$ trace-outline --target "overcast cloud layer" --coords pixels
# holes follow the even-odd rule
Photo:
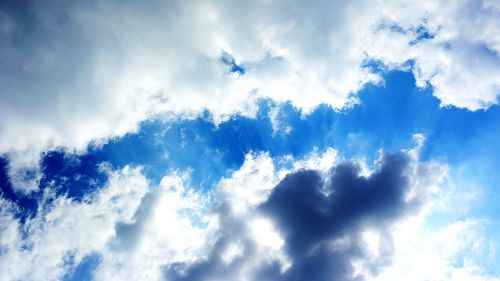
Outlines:
[[[306,114],[322,102],[338,109],[355,104],[357,91],[368,83],[380,83],[383,79],[373,67],[411,69],[419,87],[431,87],[442,104],[475,110],[485,108],[496,103],[499,91],[500,41],[498,32],[500,7],[496,1],[320,1],[313,3],[278,1],[230,2],[222,1],[152,1],[142,2],[100,1],[71,2],[57,1],[27,1],[3,2],[0,12],[1,40],[0,153],[11,155],[12,177],[19,177],[22,184],[22,166],[37,164],[39,152],[59,146],[83,152],[91,141],[99,143],[135,130],[140,122],[159,114],[170,116],[191,116],[208,109],[217,123],[232,114],[252,115],[255,111],[255,99],[263,97],[279,101],[290,101]],[[25,190],[36,189],[28,185]]]

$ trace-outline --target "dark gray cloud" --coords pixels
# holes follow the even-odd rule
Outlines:
[[[167,266],[164,272],[167,280],[240,280],[244,275],[247,280],[318,280],[363,280],[362,276],[354,276],[353,260],[364,260],[364,270],[371,274],[375,274],[386,265],[390,263],[393,245],[389,227],[399,218],[419,207],[422,197],[416,196],[414,201],[405,199],[411,185],[411,179],[408,170],[413,160],[406,152],[383,155],[377,171],[366,177],[361,175],[361,168],[356,162],[346,161],[331,168],[326,179],[316,170],[301,170],[286,176],[274,189],[266,201],[260,205],[256,211],[272,220],[285,240],[285,252],[293,264],[284,271],[280,270],[280,263],[267,260],[259,262],[256,242],[250,238],[250,230],[245,218],[239,218],[232,214],[226,203],[222,203],[215,212],[218,214],[221,225],[219,236],[207,258],[191,264],[179,263]],[[368,229],[379,234],[378,259],[371,259],[362,233]],[[228,263],[223,258],[224,252],[230,243],[238,243],[242,249],[241,254]]]

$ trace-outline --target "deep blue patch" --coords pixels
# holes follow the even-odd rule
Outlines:
[[[91,153],[84,155],[78,155],[66,154],[61,151],[53,151],[45,154],[42,160],[42,168],[43,176],[40,182],[40,188],[50,188],[56,191],[59,195],[63,194],[80,201],[85,195],[104,185],[107,178],[105,174],[98,169],[98,165],[104,160],[100,155]]]
[[[24,223],[27,218],[32,217],[36,215],[38,203],[37,199],[36,199],[39,194],[35,193],[28,196],[15,192],[13,188],[10,180],[7,173],[8,166],[8,162],[6,158],[0,156],[0,195],[4,198],[8,200],[17,205],[19,211],[14,214],[16,218],[20,219],[21,223]]]

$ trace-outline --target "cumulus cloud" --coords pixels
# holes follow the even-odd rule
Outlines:
[[[367,52],[371,58],[379,60],[388,66],[394,68],[400,67],[406,62],[411,60],[414,64],[411,68],[416,79],[417,86],[422,87],[431,86],[435,96],[441,100],[441,105],[445,106],[449,105],[472,110],[483,109],[497,103],[497,99],[500,89],[500,82],[498,78],[500,62],[500,55],[499,33],[495,26],[499,24],[499,9],[489,1],[458,1],[451,3],[444,1],[430,1],[410,2],[389,3],[383,10],[384,16],[376,32],[377,38],[369,38],[366,42],[368,46]]]
[[[5,224],[8,228],[2,235],[9,234],[9,239],[1,240],[8,242],[4,246],[0,259],[2,260],[0,268],[2,278],[9,280],[59,280],[65,272],[65,258],[72,257],[77,264],[83,257],[96,249],[100,249],[105,245],[108,238],[114,234],[114,224],[118,221],[130,221],[139,202],[147,190],[147,182],[137,169],[126,168],[122,171],[111,172],[109,183],[101,192],[94,194],[81,203],[77,203],[67,197],[57,197],[52,203],[48,204],[51,194],[45,194],[39,205],[39,215],[22,225],[12,216],[8,217],[8,213],[3,213],[3,218],[10,220]]]
[[[270,191],[267,198],[249,206],[244,214],[231,209],[232,201],[223,201],[216,210],[221,227],[218,233],[219,237],[207,258],[203,258],[197,263],[178,263],[170,265],[166,268],[166,280],[359,280],[363,280],[364,276],[376,276],[384,266],[391,264],[394,245],[391,230],[393,223],[409,214],[417,212],[428,197],[430,188],[441,181],[444,171],[441,167],[426,175],[430,184],[419,184],[417,180],[423,177],[428,164],[419,163],[410,153],[403,152],[394,154],[384,154],[378,161],[376,170],[365,176],[362,169],[356,161],[339,161],[325,173],[304,168],[290,172]],[[268,239],[255,239],[255,220],[268,224]],[[228,262],[226,256],[233,246],[239,247],[239,252]],[[265,241],[272,241],[274,236],[274,249],[266,247]],[[376,238],[376,243],[366,238],[368,234]],[[329,159],[331,153],[327,152],[323,157]]]
[[[14,217],[15,211],[2,197],[0,213],[1,229],[0,274],[4,280],[60,280],[71,272],[87,255],[99,255],[101,265],[94,274],[97,280],[123,280],[129,278],[140,280],[154,280],[159,273],[159,267],[170,259],[183,260],[188,258],[190,249],[199,248],[204,240],[193,221],[206,204],[193,192],[186,190],[182,185],[184,176],[176,174],[164,177],[159,186],[155,187],[150,186],[139,168],[126,167],[118,171],[109,171],[109,180],[105,187],[78,202],[65,196],[55,198],[50,194],[45,194],[39,205],[38,215],[22,224]]]
[[[175,173],[163,178],[159,186],[155,189],[148,192],[142,199],[131,221],[125,222],[118,222],[115,226],[115,234],[108,242],[105,248],[101,249],[102,261],[95,274],[95,280],[123,280],[127,279],[142,280],[159,280],[161,276],[161,268],[165,263],[169,263],[190,260],[202,253],[205,239],[209,239],[211,228],[210,221],[205,215],[210,202],[210,197],[203,197],[185,184],[186,176]]]
[[[62,195],[58,197],[47,191],[36,215],[22,224],[16,216],[16,207],[0,196],[0,274],[6,280],[59,280],[65,276],[70,276],[76,267],[89,256],[99,257],[96,266],[90,270],[94,280],[304,280],[382,280],[386,277],[412,280],[430,260],[437,276],[425,276],[432,280],[454,280],[461,276],[482,280],[482,274],[473,264],[459,269],[452,260],[471,244],[480,249],[481,221],[469,220],[455,222],[432,231],[423,227],[424,218],[431,210],[433,200],[447,174],[447,166],[434,162],[419,161],[417,148],[392,154],[382,154],[373,168],[359,161],[337,159],[336,150],[330,149],[321,154],[314,152],[303,159],[272,159],[267,152],[248,153],[242,166],[220,181],[213,192],[201,193],[188,186],[189,173],[174,172],[164,177],[158,186],[152,186],[143,175],[140,168],[127,167],[116,171],[107,169],[108,181],[106,185],[78,201]]]
[[[208,109],[217,123],[234,114],[251,115],[255,113],[255,100],[262,97],[279,101],[289,101],[307,113],[323,102],[339,109],[357,102],[355,93],[368,83],[378,83],[383,78],[369,66],[373,59],[392,69],[410,69],[415,75],[419,87],[431,86],[443,105],[451,105],[476,110],[496,103],[499,86],[499,36],[498,32],[499,10],[493,1],[397,1],[318,1],[314,3],[279,1],[229,2],[221,1],[197,1],[183,2],[151,0],[139,3],[116,1],[92,1],[64,3],[57,1],[26,1],[19,5],[3,3],[0,9],[0,86],[0,153],[7,154],[11,160],[11,176],[23,191],[35,190],[37,157],[44,150],[62,147],[71,150],[84,151],[89,143],[100,143],[135,130],[140,122],[159,115],[189,117]]]

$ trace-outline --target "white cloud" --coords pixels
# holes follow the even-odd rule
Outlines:
[[[182,2],[153,0],[137,3],[116,1],[75,3],[36,2],[22,15],[0,12],[0,57],[3,61],[1,69],[0,120],[0,153],[6,153],[11,160],[20,157],[27,160],[11,164],[10,176],[19,182],[18,188],[27,191],[35,189],[36,177],[26,184],[22,175],[23,164],[36,169],[37,157],[42,151],[59,147],[82,152],[90,142],[104,143],[108,138],[133,132],[141,121],[158,116],[193,116],[208,108],[217,123],[233,114],[255,114],[255,98],[263,97],[280,101],[290,101],[306,113],[322,102],[339,109],[356,101],[355,93],[367,83],[377,83],[382,78],[363,66],[367,60],[376,59],[392,68],[404,68],[407,60],[414,60],[413,72],[419,86],[430,85],[442,103],[475,110],[496,103],[499,89],[500,37],[498,33],[499,10],[492,1],[325,1],[311,3],[280,1],[231,2],[219,1]],[[244,75],[231,74],[220,58],[224,51],[230,54],[247,70]],[[421,31],[424,26],[434,37],[416,42]]]
[[[17,210],[14,204],[0,196],[0,275],[6,280],[59,280],[86,256],[95,253],[100,256],[100,264],[94,273],[96,280],[122,280],[130,278],[137,280],[160,280],[162,276],[161,268],[167,264],[194,260],[206,254],[213,241],[215,230],[224,226],[218,225],[217,220],[208,213],[213,200],[211,195],[198,193],[186,185],[189,175],[176,172],[165,176],[157,187],[151,187],[139,168],[126,167],[114,172],[105,165],[101,168],[108,173],[109,179],[105,186],[84,198],[81,202],[62,196],[56,198],[49,192],[43,195],[42,202],[35,217],[27,220],[23,226],[14,215]],[[230,178],[221,180],[218,189],[220,199],[229,202],[238,218],[248,218],[248,232],[260,246],[260,255],[266,260],[280,260],[286,265],[286,258],[281,251],[281,238],[269,221],[252,213],[256,206],[266,199],[270,191],[285,173],[276,171],[272,160],[267,153],[255,153],[247,155],[241,168],[233,172]],[[238,256],[238,244],[229,250],[228,262]],[[264,262],[256,256],[254,262]],[[74,261],[68,264],[70,255]]]
[[[210,202],[208,197],[203,197],[185,184],[186,175],[180,175],[175,173],[163,178],[159,186],[155,190],[151,190],[143,199],[135,214],[132,222],[128,224],[120,224],[115,227],[116,231],[115,236],[109,239],[107,245],[101,249],[102,261],[95,274],[96,280],[124,280],[128,279],[141,280],[162,280],[161,267],[166,264],[191,260],[203,253],[203,248],[206,242],[210,240],[211,225],[206,213]]]
[[[413,72],[418,87],[432,86],[434,95],[440,99],[443,106],[449,105],[474,110],[485,108],[497,103],[497,99],[500,89],[500,34],[495,27],[500,24],[499,15],[500,11],[486,1],[455,1],[451,3],[444,1],[404,1],[394,2],[388,1],[383,9],[383,23],[375,33],[376,37],[367,37],[366,42],[368,55],[383,62],[390,67],[399,68],[408,60],[414,60]],[[426,39],[424,33],[433,37]]]
[[[20,225],[17,219],[11,218],[5,225],[9,227],[9,235],[8,244],[0,256],[1,274],[5,280],[57,280],[61,278],[66,269],[63,259],[70,254],[74,255],[75,262],[79,263],[84,256],[104,247],[108,239],[113,236],[115,223],[121,221],[127,222],[131,220],[135,210],[148,189],[147,182],[138,169],[133,169],[126,167],[122,171],[110,172],[109,184],[101,190],[79,204],[66,197],[59,197],[49,204],[41,203],[36,218],[28,219],[25,225]],[[53,196],[45,193],[45,200]],[[26,233],[24,238],[20,232]]]
[[[485,269],[481,264],[468,262],[486,245],[482,245],[484,222],[470,219],[458,220],[447,225],[430,229],[426,222],[425,217],[423,215],[400,222],[393,231],[395,248],[394,263],[388,267],[378,276],[369,278],[367,280],[436,280],[478,280],[489,281],[500,280],[498,277],[490,276],[484,273]]]
[[[208,258],[220,237],[225,237],[221,259],[226,266],[235,265],[236,270],[226,272],[228,278],[243,280],[257,280],[255,275],[261,267],[276,264],[283,273],[293,264],[285,250],[285,238],[273,221],[257,211],[258,206],[267,199],[274,186],[290,172],[311,168],[327,169],[336,163],[336,150],[328,149],[322,154],[315,152],[303,159],[293,160],[289,169],[277,168],[273,159],[266,153],[252,153],[247,155],[242,166],[227,178],[221,180],[214,194],[217,202],[225,202],[229,208],[225,211],[211,209],[214,197],[196,192],[187,185],[189,175],[175,172],[164,177],[158,187],[151,187],[138,168],[127,167],[118,171],[108,170],[109,183],[80,202],[63,196],[56,198],[51,194],[45,194],[45,207],[40,207],[37,216],[28,220],[24,226],[13,215],[15,207],[2,198],[0,202],[0,275],[6,280],[26,279],[33,280],[58,280],[89,254],[98,254],[101,260],[94,273],[95,280],[162,280],[165,268],[181,262],[189,264]],[[422,212],[398,222],[391,228],[392,246],[385,240],[388,236],[367,228],[360,234],[366,244],[368,256],[355,262],[356,273],[372,280],[422,280],[493,280],[482,275],[480,265],[464,261],[464,267],[455,267],[452,260],[465,257],[464,250],[482,248],[482,222],[478,220],[465,220],[452,222],[436,229],[427,228],[426,221],[433,211],[434,201],[447,193],[436,193],[447,174],[446,166],[433,162],[419,162],[417,148],[407,152],[412,162],[405,171],[410,183],[409,194],[413,194],[409,202],[425,202]],[[349,249],[350,238],[342,237],[331,243],[332,250],[339,251]],[[377,275],[371,267],[382,258],[390,260],[394,261]],[[71,255],[75,264],[67,263]]]
[[[164,178],[158,187],[150,187],[139,168],[126,167],[119,171],[109,171],[109,182],[100,190],[80,202],[61,196],[39,208],[37,216],[21,225],[8,210],[8,205],[2,197],[0,217],[3,226],[0,230],[1,243],[0,260],[0,274],[4,280],[59,280],[87,255],[96,253],[102,256],[101,265],[95,273],[97,280],[123,280],[129,278],[140,280],[157,280],[161,274],[159,268],[164,262],[189,259],[194,253],[188,251],[201,248],[204,240],[201,229],[194,221],[208,202],[202,201],[198,195],[183,186],[183,177],[173,174]],[[74,265],[67,263],[69,256],[73,257]],[[45,198],[52,197],[46,193]],[[20,231],[26,233],[24,238]]]
[[[218,185],[222,193],[223,200],[228,201],[232,211],[236,213],[247,212],[265,200],[268,196],[273,187],[277,184],[280,179],[276,173],[274,164],[268,153],[250,153],[245,156],[245,160],[242,166],[238,170],[233,172],[230,178],[222,179]]]
[[[412,185],[408,196],[423,196],[420,201],[424,203],[421,212],[398,221],[391,229],[394,250],[392,263],[381,271],[379,275],[372,275],[359,263],[359,273],[365,277],[367,281],[398,280],[407,280],[411,281],[424,280],[472,280],[493,281],[500,280],[497,276],[492,276],[487,273],[488,268],[495,257],[496,242],[490,240],[485,231],[490,226],[487,220],[468,218],[463,219],[464,215],[470,217],[469,212],[462,209],[470,208],[470,190],[458,190],[449,174],[448,167],[432,161],[425,163],[415,162],[411,173]],[[417,146],[407,152],[418,160],[418,153],[424,138],[420,135],[415,135]],[[365,240],[373,251],[373,259],[380,255],[380,251],[373,242],[373,236],[367,235]]]

